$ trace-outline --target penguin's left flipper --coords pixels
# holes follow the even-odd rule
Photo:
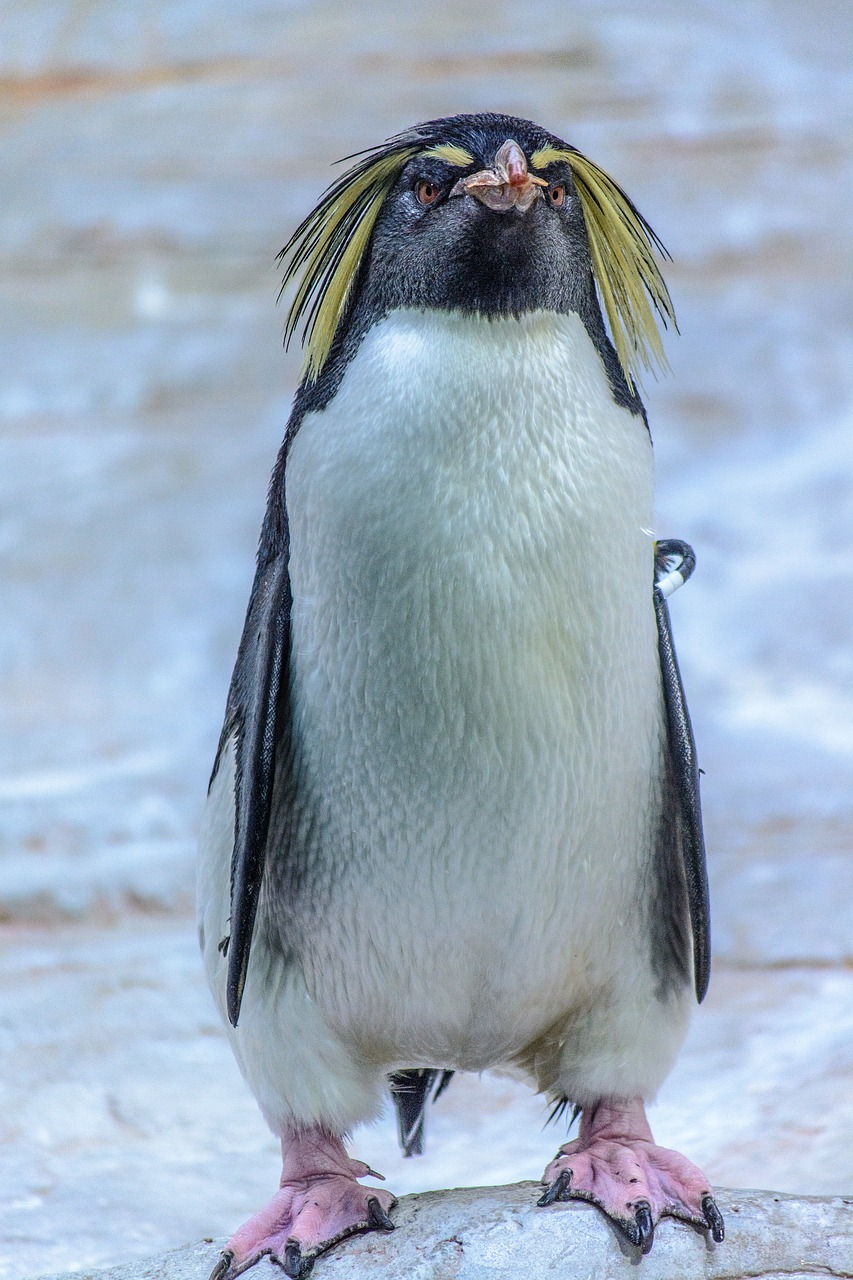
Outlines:
[[[694,737],[675,650],[666,598],[691,575],[696,560],[688,544],[674,540],[656,542],[654,599],[658,636],[658,647],[668,735],[669,756],[676,802],[679,809],[680,847],[686,882],[693,943],[694,983],[697,1001],[701,1003],[707,991],[710,977],[710,906],[699,783],[699,774]]]
[[[248,967],[253,929],[264,869],[266,845],[271,811],[277,741],[281,733],[282,693],[286,687],[292,600],[286,530],[283,548],[259,563],[230,688],[224,726],[213,774],[215,778],[224,745],[233,738],[236,756],[234,842],[231,860],[230,933],[222,945],[227,954],[227,1012],[233,1026],[237,1024]]]

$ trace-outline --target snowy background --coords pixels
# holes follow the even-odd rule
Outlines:
[[[331,176],[330,162],[418,120],[459,110],[500,109],[533,117],[581,147],[624,184],[674,254],[668,273],[682,334],[667,341],[673,376],[645,388],[659,466],[658,532],[694,543],[698,573],[671,608],[701,754],[714,906],[716,974],[685,1051],[651,1116],[658,1140],[683,1148],[716,1182],[808,1192],[853,1192],[853,242],[853,31],[848,0],[695,0],[531,0],[527,4],[380,0],[170,0],[32,0],[0,6],[0,801],[3,810],[0,892],[0,1277],[117,1261],[233,1229],[276,1185],[276,1149],[234,1067],[201,977],[191,916],[194,839],[245,604],[268,472],[284,427],[300,355],[282,353],[274,256]],[[537,1177],[561,1138],[532,1094],[497,1079],[459,1079],[436,1107],[423,1160],[400,1162],[390,1122],[356,1136],[357,1154],[385,1172],[394,1191]]]

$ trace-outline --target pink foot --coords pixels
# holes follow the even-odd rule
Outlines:
[[[669,1216],[709,1231],[716,1242],[724,1240],[724,1223],[704,1174],[677,1152],[656,1146],[640,1098],[627,1103],[605,1102],[584,1110],[579,1138],[562,1146],[542,1177],[548,1187],[538,1204],[543,1205],[574,1198],[596,1203],[625,1233],[630,1241],[646,1255],[652,1247],[655,1227],[662,1217]]]
[[[309,1273],[317,1256],[350,1235],[371,1229],[394,1230],[388,1214],[397,1201],[388,1191],[362,1187],[355,1179],[370,1176],[379,1177],[366,1164],[348,1157],[340,1139],[318,1126],[282,1138],[283,1165],[280,1188],[269,1204],[251,1218],[230,1238],[211,1274],[210,1280],[232,1280],[266,1255],[281,1266],[288,1277],[299,1280]]]

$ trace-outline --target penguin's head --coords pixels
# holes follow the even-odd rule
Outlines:
[[[399,308],[447,309],[490,316],[515,315],[534,310],[591,312],[601,324],[595,289],[605,309],[615,354],[630,387],[642,366],[663,361],[657,321],[675,320],[670,298],[653,253],[664,248],[624,192],[606,173],[568,144],[530,121],[497,113],[453,116],[421,124],[354,158],[358,162],[333,184],[281,253],[286,262],[285,281],[300,280],[287,322],[288,339],[301,321],[305,323],[306,381],[314,381],[355,312],[382,315]]]
[[[537,308],[560,310],[584,289],[590,276],[590,263],[582,213],[568,162],[556,154],[547,134],[528,122],[507,117],[461,117],[437,123],[434,135],[443,139],[409,157],[380,210],[366,262],[366,291],[390,309],[401,306],[450,309],[493,315],[516,314]]]

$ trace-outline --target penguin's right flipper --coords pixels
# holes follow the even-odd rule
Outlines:
[[[675,541],[656,542],[654,602],[657,623],[659,657],[668,733],[669,752],[675,792],[680,813],[680,848],[686,882],[693,944],[694,982],[697,1001],[701,1003],[707,991],[710,977],[710,906],[699,783],[699,774],[694,737],[675,651],[667,603],[668,595],[690,577],[695,563],[693,551],[686,543]],[[669,569],[672,560],[678,561],[675,568]]]
[[[424,1145],[424,1128],[426,1107],[431,1094],[434,1103],[449,1083],[454,1071],[429,1068],[401,1070],[388,1076],[388,1080],[397,1112],[399,1141],[405,1157],[423,1154]]]
[[[278,724],[282,690],[286,687],[286,672],[290,641],[291,588],[288,565],[288,546],[285,532],[284,546],[259,565],[231,682],[224,725],[213,773],[215,777],[223,747],[233,738],[236,754],[234,845],[231,858],[230,931],[227,943],[227,1006],[229,1021],[236,1027],[247,973],[256,911],[263,876],[274,780],[276,745],[282,727]]]

